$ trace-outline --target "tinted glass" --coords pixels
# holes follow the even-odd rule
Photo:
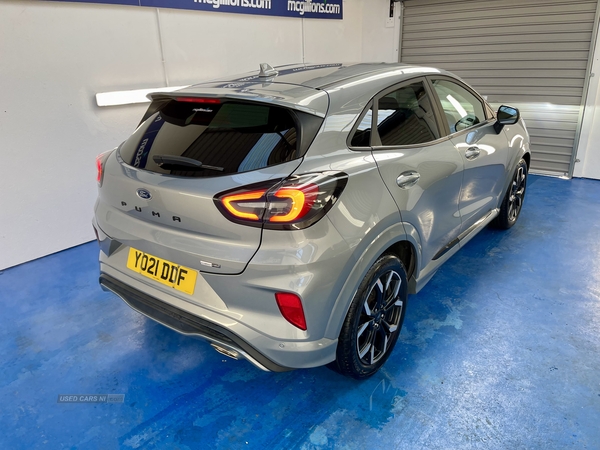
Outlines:
[[[390,93],[378,100],[377,129],[382,145],[386,146],[401,145],[414,145],[432,141],[440,137],[429,96],[422,82],[418,82],[403,87]]]
[[[372,120],[372,109],[369,109],[359,124],[351,141],[351,146],[362,147],[369,147],[370,143]]]
[[[201,177],[211,177],[254,170],[285,162],[297,157],[296,147],[297,141],[296,123],[287,109],[267,105],[231,102],[213,103],[179,102],[171,100],[159,106],[158,111],[149,116],[119,150],[122,158],[127,164],[145,170],[182,176]]]
[[[441,102],[445,116],[449,126],[451,133],[457,132],[478,124],[486,120],[483,103],[468,90],[457,84],[446,80],[434,80],[433,85]]]

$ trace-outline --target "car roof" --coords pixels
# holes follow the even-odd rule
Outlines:
[[[341,63],[319,64],[297,64],[274,67],[278,74],[269,79],[269,83],[281,83],[294,84],[316,89],[326,89],[333,86],[338,87],[346,82],[354,82],[378,73],[383,73],[405,69],[410,69],[409,74],[413,76],[432,72],[432,68],[411,65],[399,63],[380,63]],[[194,85],[193,87],[200,87],[206,84],[212,84],[216,82],[228,83],[260,81],[259,70]],[[438,69],[434,70],[439,73]]]
[[[397,63],[333,63],[329,64],[296,64],[275,67],[278,73],[273,76],[260,76],[259,70],[192,85],[169,94],[157,92],[148,95],[152,100],[160,97],[191,96],[205,96],[258,101],[300,110],[323,117],[328,112],[329,100],[328,93],[352,85],[361,84],[368,90],[371,85],[374,93],[392,78],[396,82],[422,75],[434,73],[449,73],[438,69]]]

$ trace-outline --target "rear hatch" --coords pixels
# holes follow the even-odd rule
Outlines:
[[[272,180],[273,184],[290,175],[297,167],[321,125],[327,106],[327,98],[324,92],[309,88],[278,85],[279,101],[275,92],[266,93],[247,87],[219,95],[222,90],[208,89],[201,93],[187,92],[155,96],[138,129],[106,161],[96,211],[97,224],[110,237],[128,246],[200,271],[225,274],[241,273],[260,245],[262,228],[232,222],[221,213],[213,200],[216,195],[225,191]],[[321,97],[321,111],[307,111],[305,106],[290,108],[303,96]],[[294,92],[294,98],[285,98],[285,89]]]

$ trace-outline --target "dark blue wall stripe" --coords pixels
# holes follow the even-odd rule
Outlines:
[[[159,7],[205,11],[259,15],[276,16],[298,18],[343,19],[343,0],[313,0],[309,1],[301,0],[53,0],[58,1],[111,4],[117,4],[133,6]]]

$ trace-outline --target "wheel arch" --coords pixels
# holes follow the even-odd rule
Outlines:
[[[497,207],[500,208],[510,184],[511,184],[514,173],[521,159],[524,159],[527,165],[527,171],[529,172],[531,164],[531,153],[527,148],[521,147],[520,151],[515,155],[513,156],[508,167],[507,175],[502,192],[502,193],[498,198],[498,202]]]
[[[382,254],[392,254],[396,256],[401,260],[403,264],[407,274],[407,278],[410,279],[414,274],[416,267],[416,250],[413,244],[407,240],[401,240],[389,246]]]
[[[522,158],[526,161],[528,170],[529,172],[531,165],[531,155],[529,152],[525,152],[522,156]]]
[[[404,264],[409,282],[409,293],[411,293],[411,281],[418,277],[420,257],[420,243],[413,233],[406,233],[405,228],[415,230],[412,226],[399,222],[384,231],[371,242],[366,249],[360,251],[356,256],[355,263],[348,275],[347,280],[340,291],[334,305],[324,336],[331,339],[337,339],[348,311],[360,284],[370,268],[384,254],[395,254]]]

